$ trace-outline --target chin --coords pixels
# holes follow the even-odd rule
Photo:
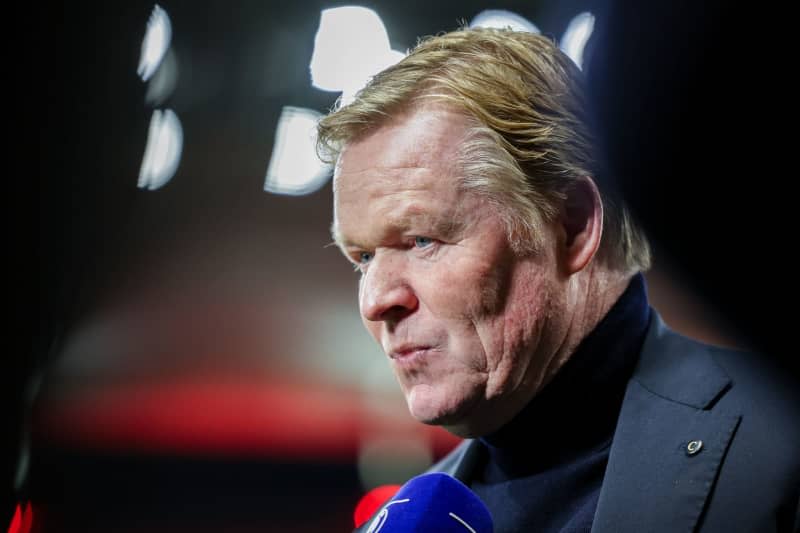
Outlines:
[[[439,426],[456,435],[463,437],[470,436],[472,426],[469,414],[473,412],[477,399],[463,399],[456,401],[449,395],[442,395],[432,394],[431,388],[427,386],[417,386],[406,397],[409,411],[413,418],[424,424]]]

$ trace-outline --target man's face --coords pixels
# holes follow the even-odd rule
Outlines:
[[[509,419],[539,390],[556,351],[562,300],[555,251],[555,235],[549,227],[540,255],[519,257],[512,252],[497,205],[459,187],[459,170],[455,165],[457,149],[467,130],[464,117],[436,106],[398,119],[345,148],[337,165],[334,184],[335,201],[334,228],[340,248],[361,272],[359,302],[363,323],[388,356],[413,416],[422,422],[443,425],[458,435],[475,435],[494,430]]]

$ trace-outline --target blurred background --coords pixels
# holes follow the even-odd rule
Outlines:
[[[383,355],[361,326],[356,303],[357,274],[330,244],[331,169],[318,162],[313,151],[313,123],[340,98],[350,98],[369,75],[399,59],[420,37],[466,25],[509,25],[550,35],[585,69],[619,77],[599,77],[597,94],[621,106],[632,99],[630,88],[615,96],[621,68],[639,64],[614,62],[632,50],[623,42],[612,42],[623,23],[640,37],[663,20],[597,0],[364,2],[356,5],[330,2],[186,1],[138,2],[49,3],[9,14],[21,37],[6,37],[12,62],[7,71],[7,111],[15,117],[8,199],[31,198],[7,209],[11,253],[10,302],[7,408],[4,520],[43,531],[349,531],[355,504],[366,490],[385,483],[400,483],[423,470],[459,442],[443,431],[413,422]],[[710,235],[688,223],[678,235],[664,231],[666,219],[703,215],[687,193],[661,194],[639,213],[655,232],[655,268],[647,275],[652,303],[674,329],[719,345],[757,347],[761,331],[731,326],[740,316],[721,313],[715,296],[731,293],[688,268],[698,260],[710,268],[720,264],[694,253]],[[610,129],[608,144],[619,149],[618,129]],[[646,197],[649,186],[638,180],[633,190]],[[657,203],[670,213],[648,209]]]

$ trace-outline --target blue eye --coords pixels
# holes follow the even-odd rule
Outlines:
[[[360,252],[358,257],[359,261],[359,263],[364,264],[368,263],[373,257],[374,254],[369,252]]]
[[[433,244],[433,239],[427,237],[421,236],[416,236],[415,239],[415,246],[418,248],[425,248]]]

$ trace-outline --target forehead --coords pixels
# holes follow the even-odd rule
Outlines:
[[[363,172],[370,173],[374,178],[379,178],[385,174],[403,173],[406,180],[413,180],[415,176],[413,169],[432,169],[452,172],[459,147],[467,131],[467,120],[463,115],[450,110],[440,105],[429,105],[396,117],[365,136],[345,146],[337,162],[334,177],[334,192],[338,192],[350,185],[349,177]]]
[[[339,232],[347,232],[366,223],[383,222],[387,219],[398,224],[412,217],[441,216],[455,208],[463,195],[459,187],[458,149],[467,131],[467,120],[461,115],[440,107],[434,108],[429,107],[397,118],[344,148],[338,161],[334,176],[334,233],[338,240]]]

